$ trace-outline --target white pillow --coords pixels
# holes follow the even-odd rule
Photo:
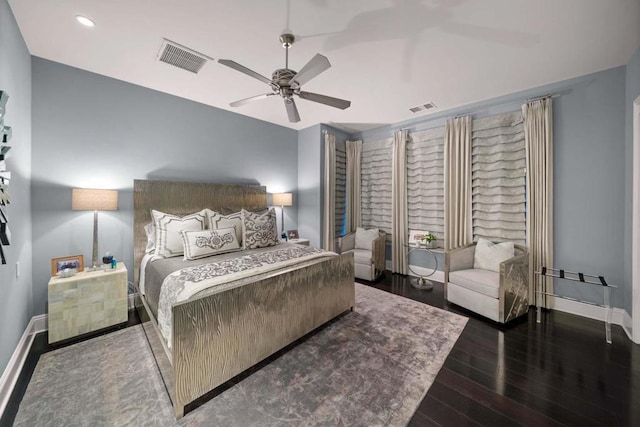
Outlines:
[[[237,212],[226,215],[220,213],[206,208],[206,212],[208,228],[212,230],[233,227],[235,228],[236,236],[241,247],[243,242],[242,237],[243,232],[242,227],[243,224],[241,212]]]
[[[184,254],[184,260],[193,260],[210,256],[222,253],[236,251],[241,249],[237,237],[234,226],[230,228],[222,228],[214,230],[190,231],[181,231],[181,235],[183,240]]]
[[[474,256],[474,269],[482,269],[496,272],[500,272],[500,263],[514,257],[514,242],[507,242],[495,244],[486,239],[480,238],[477,243]]]
[[[359,227],[356,229],[355,240],[355,249],[361,249],[372,250],[372,243],[379,235],[379,229],[372,229],[366,230],[363,228]]]
[[[193,214],[182,217],[176,216],[153,210],[151,211],[155,230],[155,256],[158,258],[168,258],[183,255],[184,252],[181,231],[197,231],[204,230],[205,218],[205,214],[204,210]]]
[[[263,214],[258,214],[242,209],[243,233],[243,249],[253,249],[271,246],[278,244],[278,236],[275,210],[272,208]]]
[[[155,231],[154,224],[150,223],[146,225],[145,224],[144,228],[147,239],[147,245],[145,251],[146,255],[147,254],[154,252],[155,248]]]

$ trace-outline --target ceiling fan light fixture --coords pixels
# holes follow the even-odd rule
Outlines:
[[[283,98],[287,113],[290,122],[295,123],[300,121],[300,117],[293,95],[297,96],[302,99],[342,109],[350,108],[351,102],[346,100],[309,92],[302,91],[301,86],[323,72],[330,68],[331,64],[325,56],[317,54],[297,72],[288,68],[288,51],[295,40],[295,36],[288,30],[284,30],[279,39],[286,51],[285,56],[285,67],[274,71],[270,79],[234,61],[226,59],[218,59],[219,63],[263,82],[270,86],[272,90],[272,94],[259,95],[230,103],[230,107],[238,107],[274,95],[278,95]]]
[[[95,22],[89,18],[85,16],[80,15],[76,15],[76,17],[75,17],[78,22],[84,26],[89,27],[95,27]]]

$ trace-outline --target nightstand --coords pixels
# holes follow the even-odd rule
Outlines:
[[[290,239],[289,238],[288,243],[298,244],[308,246],[310,245],[310,241],[309,239],[299,238],[297,239]]]
[[[51,343],[128,321],[128,294],[127,269],[124,263],[118,263],[116,269],[85,272],[80,272],[69,278],[51,277],[48,286],[48,321],[49,343]]]

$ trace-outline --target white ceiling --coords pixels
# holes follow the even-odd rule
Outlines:
[[[408,108],[433,101],[438,111],[625,64],[640,43],[640,0],[350,0],[36,0],[9,0],[29,50],[33,55],[295,129],[304,128],[319,123],[341,123],[355,130],[417,117]],[[304,90],[351,100],[353,105],[344,111],[302,100],[296,100],[303,121],[289,124],[282,99],[274,97],[232,110],[228,103],[270,91],[265,84],[215,62],[210,62],[196,75],[156,61],[163,36],[212,57],[233,60],[269,78],[274,69],[284,68],[284,51],[277,38],[288,24],[298,39],[290,52],[290,69],[299,70],[318,51],[328,57],[333,67],[304,85]],[[80,13],[96,21],[95,28],[82,27],[73,18]]]

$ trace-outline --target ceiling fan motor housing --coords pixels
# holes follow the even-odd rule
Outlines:
[[[272,87],[274,91],[280,93],[281,96],[286,97],[290,97],[294,92],[291,86],[291,80],[295,77],[297,73],[295,71],[285,68],[279,69],[273,72],[272,77]]]

